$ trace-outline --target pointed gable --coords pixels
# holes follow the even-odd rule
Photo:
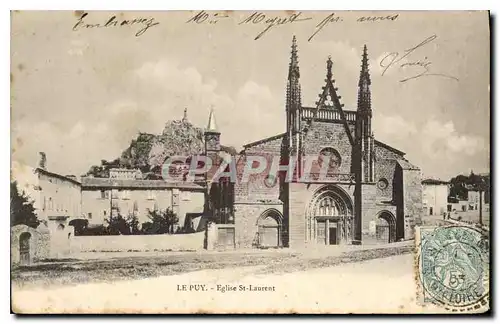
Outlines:
[[[354,139],[350,129],[348,125],[345,113],[343,109],[344,105],[340,102],[341,96],[337,94],[338,89],[334,85],[335,81],[333,78],[332,69],[333,63],[330,56],[328,57],[327,64],[327,73],[325,81],[327,83],[322,88],[322,92],[319,96],[319,100],[316,102],[316,106],[314,115],[306,127],[306,128],[310,128],[314,122],[317,117],[319,111],[324,110],[332,110],[338,112],[351,145],[354,145]]]

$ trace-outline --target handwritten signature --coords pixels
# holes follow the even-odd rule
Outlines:
[[[437,35],[433,35],[428,37],[417,45],[405,50],[402,56],[399,52],[392,52],[386,55],[378,64],[383,68],[382,77],[388,70],[399,66],[400,69],[408,70],[417,73],[409,77],[400,80],[402,83],[422,77],[427,76],[431,76],[447,78],[459,81],[459,79],[450,75],[442,73],[435,73],[431,72],[432,63],[427,56],[419,60],[410,60],[410,57],[417,49],[422,48],[426,45],[434,41],[437,37]],[[406,62],[402,62],[405,58]]]

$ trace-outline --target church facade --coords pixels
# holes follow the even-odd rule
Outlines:
[[[242,248],[257,247],[300,247],[312,245],[327,245],[360,244],[374,242],[394,242],[414,238],[414,226],[420,222],[422,203],[421,170],[405,159],[405,153],[375,139],[372,129],[373,110],[367,48],[364,47],[357,90],[358,96],[357,110],[345,110],[334,81],[331,58],[327,59],[325,84],[314,107],[303,106],[301,100],[301,88],[297,44],[294,36],[287,82],[285,116],[286,132],[245,145],[244,149],[236,159],[239,180],[232,184],[209,184],[209,210],[218,216],[214,218],[216,223],[219,246]],[[216,157],[220,144],[220,133],[210,122],[205,137],[206,155]],[[250,175],[247,181],[241,181],[244,166],[252,163],[255,156],[263,157],[268,161],[266,169],[262,172]],[[277,157],[280,161],[279,172],[275,173],[271,168],[272,161]],[[311,156],[315,162],[309,163]]]

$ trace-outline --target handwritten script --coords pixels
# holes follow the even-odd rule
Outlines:
[[[420,49],[421,50],[428,44],[437,39],[437,35],[433,35],[428,37],[417,45],[405,50],[404,53],[392,52],[383,57],[379,63],[380,67],[383,67],[382,76],[385,75],[388,70],[398,68],[409,72],[411,76],[401,79],[400,82],[405,82],[423,77],[430,76],[446,78],[452,79],[459,82],[459,79],[450,75],[442,73],[436,73],[431,71],[432,67],[432,62],[425,56],[419,59],[414,59],[415,52]]]
[[[73,31],[84,29],[103,28],[132,27],[139,26],[140,29],[135,33],[135,36],[138,37],[142,35],[150,28],[154,26],[159,25],[159,22],[155,21],[155,18],[144,18],[122,19],[118,19],[115,15],[104,21],[99,23],[88,23],[86,19],[89,14],[85,12],[79,17],[77,21],[73,27]]]
[[[342,16],[337,13],[331,12],[322,17],[318,18],[310,17],[300,11],[291,11],[267,13],[256,11],[246,15],[242,20],[236,20],[236,26],[262,26],[263,29],[254,37],[254,40],[259,40],[271,30],[286,25],[297,24],[299,23],[307,28],[306,22],[310,21],[314,23],[312,33],[308,40],[309,42],[328,26],[348,21],[365,24],[382,23],[388,23],[396,21],[400,14],[385,14],[366,16],[360,16],[351,14]],[[120,19],[115,15],[101,21],[97,21],[86,12],[82,12],[77,15],[77,20],[72,29],[75,31],[86,29],[96,29],[134,27],[139,28],[134,35],[138,37],[142,35],[151,28],[160,24],[154,17],[135,17],[131,19],[124,19],[120,13]],[[228,19],[231,12],[227,11],[215,12],[209,12],[202,10],[189,17],[185,22],[186,24],[205,25],[220,25],[225,20],[234,23],[235,19]]]
[[[247,16],[237,23],[237,26],[260,25],[264,26],[263,30],[257,34],[254,40],[259,40],[270,30],[280,26],[306,22],[309,21],[314,21],[312,17],[308,17],[300,11],[296,12],[294,11],[276,15],[270,15],[256,11]],[[211,13],[203,11],[200,11],[186,21],[186,23],[205,24],[215,25],[224,18],[230,17],[225,13]],[[315,29],[313,33],[307,40],[310,41],[321,31],[327,26],[336,23],[340,23],[347,19],[344,18],[335,13],[329,13],[326,17],[321,19],[319,23],[315,24]],[[392,22],[397,20],[400,14],[385,15],[363,16],[350,17],[357,23],[365,23],[365,24],[381,22]]]

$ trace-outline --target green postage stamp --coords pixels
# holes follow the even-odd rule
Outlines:
[[[417,281],[419,302],[424,305],[432,304],[456,312],[466,312],[483,311],[489,308],[489,235],[476,228],[467,226],[447,226],[443,227],[421,227],[417,229],[416,237],[417,257]]]

